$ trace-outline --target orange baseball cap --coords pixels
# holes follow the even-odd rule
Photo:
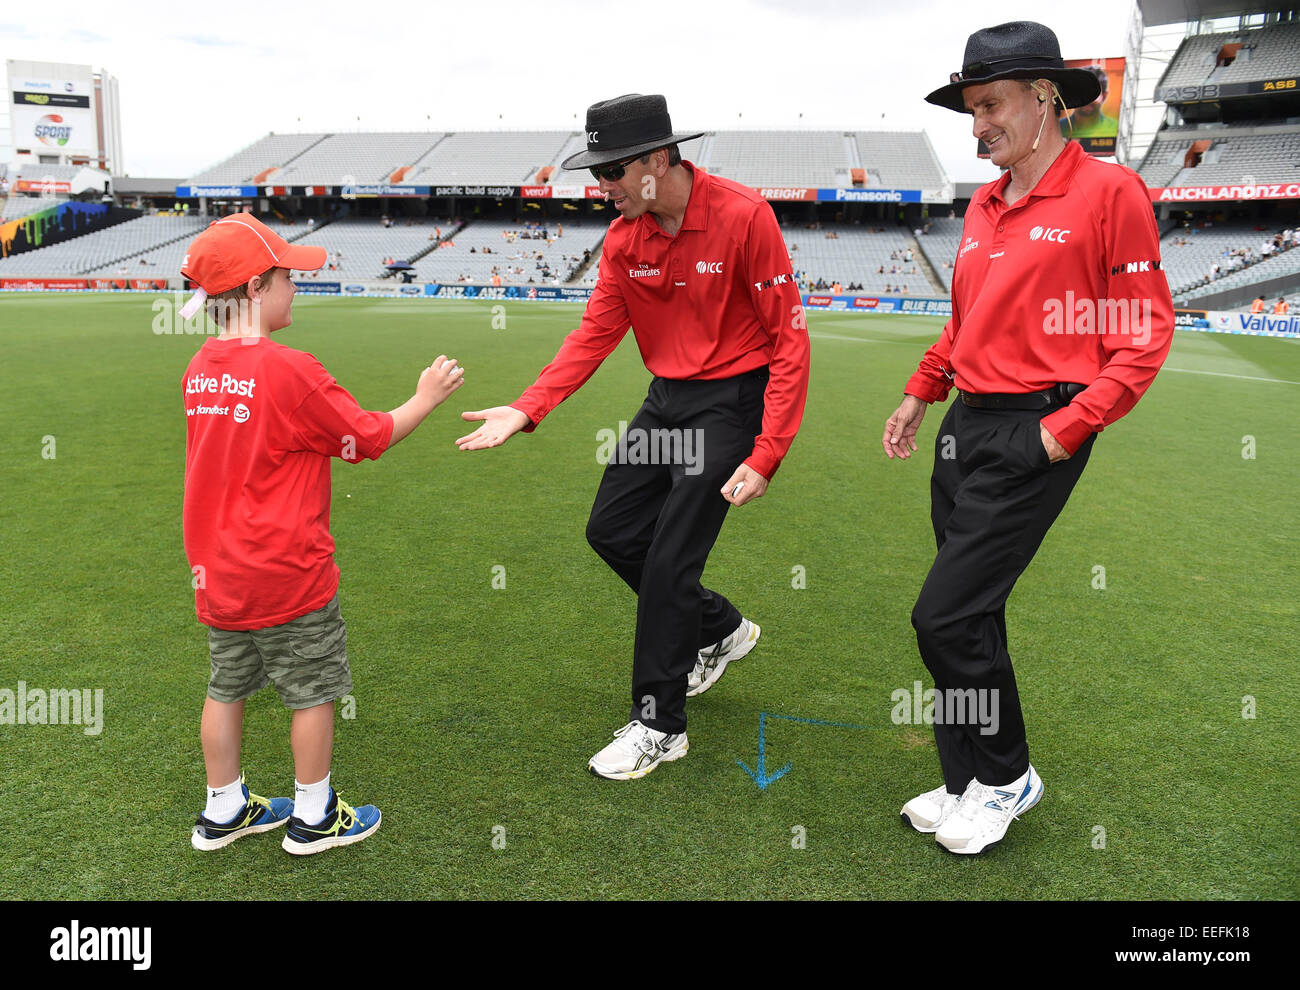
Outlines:
[[[215,220],[192,242],[181,266],[181,274],[200,286],[195,294],[181,311],[182,318],[190,319],[208,296],[228,291],[273,267],[303,271],[316,271],[323,267],[328,256],[323,246],[290,244],[250,214],[236,214]]]

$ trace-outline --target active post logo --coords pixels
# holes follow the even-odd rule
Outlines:
[[[244,403],[239,403],[235,405],[233,412],[233,420],[237,423],[244,423],[250,418],[250,410]]]
[[[39,118],[35,126],[34,136],[44,144],[48,146],[63,146],[68,143],[71,133],[71,126],[64,123],[64,118],[58,114],[48,114]]]

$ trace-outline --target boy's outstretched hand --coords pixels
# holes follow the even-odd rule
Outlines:
[[[458,438],[456,444],[460,450],[476,450],[499,446],[530,423],[530,419],[524,413],[510,406],[499,406],[482,410],[462,412],[462,419],[468,421],[481,421],[482,425],[472,433]]]
[[[459,366],[455,359],[440,355],[432,364],[421,372],[414,395],[401,406],[390,411],[393,421],[393,429],[389,443],[389,448],[409,435],[435,408],[464,383],[464,368]]]
[[[458,365],[456,359],[439,355],[428,368],[424,369],[419,378],[416,391],[417,396],[431,402],[434,408],[442,403],[447,397],[464,383],[464,368]]]

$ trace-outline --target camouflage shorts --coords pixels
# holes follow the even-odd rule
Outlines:
[[[346,632],[337,594],[322,608],[280,625],[255,630],[235,631],[209,627],[211,669],[208,696],[217,702],[232,703],[243,700],[270,684],[274,684],[285,706],[291,709],[304,709],[338,699],[353,690],[346,652]]]

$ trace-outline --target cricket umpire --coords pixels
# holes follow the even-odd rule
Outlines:
[[[882,442],[888,458],[909,458],[927,405],[960,390],[937,432],[931,490],[931,515],[938,551],[912,613],[919,651],[935,682],[936,698],[962,696],[990,705],[995,719],[979,725],[956,706],[935,705],[935,739],[945,782],[903,806],[902,819],[955,853],[974,854],[1001,840],[1011,821],[1039,802],[1044,785],[1031,765],[1015,676],[1008,651],[1005,606],[1009,594],[1063,507],[1085,466],[1098,432],[1127,413],[1152,383],[1172,343],[1173,312],[1148,190],[1136,172],[1092,158],[1061,134],[1057,121],[1064,109],[1087,105],[1099,95],[1098,77],[1084,69],[1065,69],[1055,33],[1035,22],[1013,22],[977,31],[968,39],[962,70],[925,98],[932,104],[973,115],[973,131],[1005,173],[972,196],[954,269],[951,318],[905,387],[903,401],[886,423]]]
[[[752,189],[702,171],[680,157],[679,143],[702,135],[674,133],[664,97],[632,94],[591,105],[586,116],[587,149],[563,161],[563,169],[590,169],[608,203],[619,213],[606,234],[598,279],[578,328],[567,336],[554,359],[514,404],[462,414],[482,425],[456,442],[462,451],[497,446],[520,430],[532,431],[548,413],[585,383],[631,327],[646,367],[654,375],[646,398],[606,465],[586,530],[590,545],[638,596],[630,721],[588,763],[591,772],[610,779],[635,779],[687,754],[685,698],[708,690],[731,663],[750,653],[761,632],[722,595],[700,585],[703,569],[730,507],[762,497],[800,427],[808,385],[810,348],[799,292],[773,209]]]

